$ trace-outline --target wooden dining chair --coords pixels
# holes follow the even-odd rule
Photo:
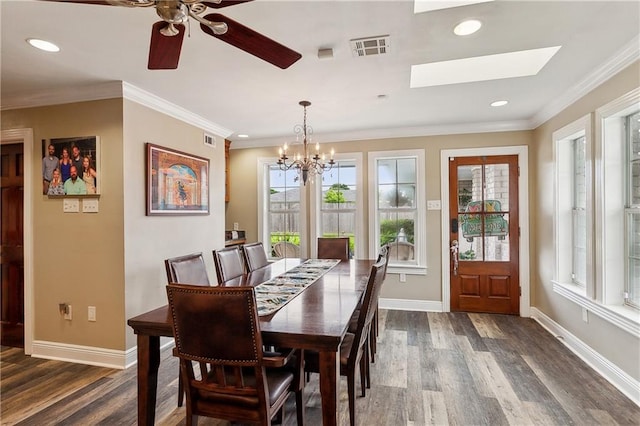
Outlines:
[[[243,275],[244,271],[243,259],[238,246],[225,247],[227,248],[212,251],[218,283],[222,283],[236,277]]]
[[[186,425],[197,424],[198,416],[205,416],[236,422],[244,422],[271,425],[272,420],[279,412],[284,419],[282,409],[290,391],[296,392],[298,424],[304,424],[304,405],[302,401],[302,388],[296,385],[296,371],[301,372],[303,360],[294,350],[269,357],[264,355],[255,295],[253,287],[209,287],[169,284],[167,291],[175,343],[173,354],[179,358],[181,372],[186,390]]]
[[[204,285],[208,286],[210,284],[204,261],[202,252],[166,259],[164,260],[167,276],[168,284],[175,283],[183,284]],[[178,375],[178,407],[183,406],[184,390],[184,386],[180,374]]]
[[[386,267],[384,258],[372,265],[358,317],[357,327],[354,333],[347,333],[340,346],[340,376],[347,376],[350,420],[350,425],[355,426],[355,378],[356,370],[359,370],[361,386],[361,395],[365,396],[365,388],[370,387],[368,355],[368,338],[371,329],[375,307],[374,302],[378,299]],[[319,373],[319,353],[312,351],[305,351],[305,372]]]
[[[317,238],[317,259],[332,259],[349,260],[349,238],[347,237],[328,238],[322,237]]]
[[[206,269],[202,252],[166,259],[164,260],[168,283],[194,284],[199,285],[210,285],[210,283]]]
[[[265,266],[269,264],[269,262],[265,251],[262,242],[255,242],[253,243],[245,244],[242,246],[242,250],[246,271],[250,272]]]

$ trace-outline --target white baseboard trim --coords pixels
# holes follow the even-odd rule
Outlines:
[[[636,405],[640,406],[640,382],[627,374],[611,362],[553,320],[537,308],[531,307],[531,317],[539,323],[542,327],[546,329],[555,336],[561,336],[557,339],[592,368],[624,394],[633,401]]]
[[[119,369],[124,369],[126,356],[125,351],[77,345],[54,342],[33,340],[33,348],[32,357],[39,358],[56,360]]]
[[[117,369],[127,369],[137,364],[137,346],[124,351],[93,347],[44,341],[33,341],[33,351],[31,356],[35,358],[49,359]],[[173,339],[161,339],[161,351],[174,345]]]
[[[381,298],[379,300],[379,307],[383,309],[388,309],[410,311],[435,312],[443,312],[442,307],[442,301],[415,300],[401,299]]]

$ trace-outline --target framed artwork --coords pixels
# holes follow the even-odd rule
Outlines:
[[[208,186],[209,166],[209,160],[204,158],[167,148],[147,143],[146,192],[146,215],[209,215],[209,190]]]
[[[82,136],[78,137],[42,139],[42,188],[43,194],[53,196],[63,196],[67,195],[80,196],[94,196],[100,193],[99,137],[95,136]]]

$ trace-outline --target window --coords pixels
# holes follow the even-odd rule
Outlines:
[[[259,181],[258,187],[263,191],[259,201],[259,209],[262,213],[259,217],[259,234],[265,247],[270,247],[270,253],[273,258],[278,255],[274,250],[274,245],[280,241],[284,241],[294,244],[301,256],[304,252],[300,249],[304,239],[304,225],[301,221],[300,211],[304,211],[304,197],[301,198],[301,185],[296,179],[298,173],[294,170],[283,171],[275,164],[277,159],[260,159],[259,164]]]
[[[556,208],[554,225],[556,242],[556,271],[553,290],[635,336],[640,334],[640,87],[616,100],[596,110],[595,117],[595,141],[591,145],[589,131],[591,124],[588,116],[554,133],[556,161]],[[582,186],[581,136],[585,136],[584,169],[584,192]],[[582,214],[582,207],[586,207],[586,213]],[[570,273],[567,264],[572,266]]]
[[[390,271],[404,273],[426,273],[425,232],[424,167],[424,150],[411,151],[373,152],[369,154],[369,174],[373,176],[369,197],[371,207],[370,222],[372,228],[370,234],[370,257],[375,257],[382,245],[390,244]]]
[[[592,217],[590,206],[592,202],[590,177],[591,173],[591,116],[588,115],[554,133],[555,176],[556,190],[554,227],[556,246],[556,268],[554,281],[567,286],[572,290],[584,295],[592,293],[591,278],[593,274],[588,271],[590,264],[591,248],[589,244],[591,234],[587,223]]]
[[[318,237],[350,237],[350,253],[353,258],[366,258],[366,251],[361,242],[363,217],[362,182],[361,174],[362,154],[335,154],[336,163],[330,171],[325,171],[320,178],[316,178],[314,185],[314,191],[315,195],[311,209],[312,222],[315,223],[315,234],[312,238],[312,242]]]

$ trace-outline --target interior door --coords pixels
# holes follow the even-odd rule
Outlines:
[[[503,156],[490,156],[450,158],[449,166],[450,239],[451,259],[450,263],[451,311],[483,312],[509,314],[519,314],[520,287],[519,282],[519,233],[518,210],[518,155]]]
[[[23,247],[23,189],[24,167],[23,144],[2,144],[0,150],[0,177],[1,243],[0,259],[1,267],[1,299],[0,308],[1,344],[7,346],[24,347],[24,270]]]

